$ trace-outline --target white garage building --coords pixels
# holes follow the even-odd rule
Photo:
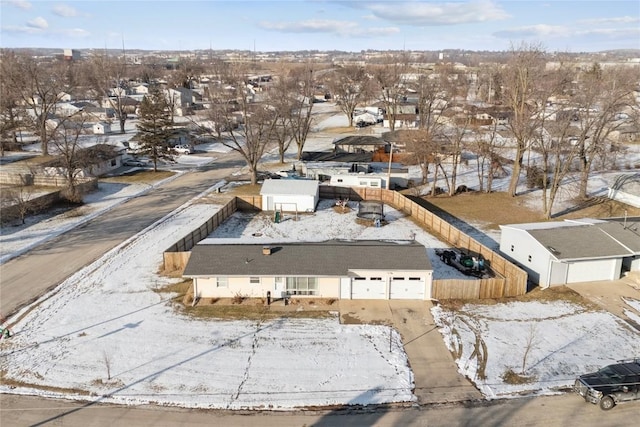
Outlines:
[[[302,179],[268,179],[263,182],[260,193],[262,197],[262,211],[268,211],[305,212],[314,212],[319,200],[319,181]]]
[[[332,240],[323,242],[288,243],[264,245],[248,244],[198,244],[193,248],[183,275],[193,279],[194,297],[199,298],[230,298],[238,294],[249,297],[266,297],[268,291],[273,298],[280,298],[285,295],[343,299],[430,299],[433,272],[425,247],[414,241],[353,241]]]
[[[500,252],[527,271],[530,279],[543,287],[590,281],[617,280],[626,272],[640,270],[640,224],[632,219],[614,219],[604,220],[587,219],[555,222],[501,225]]]

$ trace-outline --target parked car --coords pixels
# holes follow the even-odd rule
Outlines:
[[[186,154],[186,155],[190,154],[194,152],[193,148],[189,145],[177,145],[173,147],[173,149],[174,151],[180,154]]]
[[[131,159],[127,159],[123,161],[123,165],[126,166],[142,167],[146,166],[146,162],[145,162],[142,160],[133,158]]]
[[[608,410],[618,404],[636,400],[640,400],[640,358],[626,360],[622,360],[617,363],[606,366],[595,372],[582,375],[576,379],[573,388],[574,392],[580,395],[588,402],[600,405],[601,409]]]

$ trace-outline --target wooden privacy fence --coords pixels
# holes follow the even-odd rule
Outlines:
[[[527,273],[491,249],[466,234],[417,203],[398,192],[382,189],[336,187],[325,189],[321,186],[320,196],[326,195],[330,197],[338,196],[352,200],[378,200],[408,214],[427,231],[441,238],[454,247],[483,257],[492,270],[498,277],[485,279],[451,280],[434,280],[432,291],[432,297],[438,299],[461,298],[465,299],[496,298],[523,295],[527,292]]]
[[[454,247],[482,256],[493,271],[498,277],[483,279],[457,279],[433,280],[432,299],[483,299],[516,296],[525,294],[527,289],[527,273],[500,255],[402,194],[394,191],[382,189],[339,187],[321,185],[320,190],[320,198],[324,199],[375,200],[380,201],[408,214],[427,231],[438,236]],[[261,210],[262,200],[260,196],[239,196],[233,198],[202,225],[178,241],[164,252],[164,264],[167,271],[183,270],[189,258],[189,252],[193,246],[205,238],[237,210]]]

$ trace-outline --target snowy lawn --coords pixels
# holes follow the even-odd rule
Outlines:
[[[136,404],[151,402],[167,405],[207,408],[267,408],[282,409],[313,405],[354,404],[413,401],[413,377],[398,334],[392,334],[394,351],[389,352],[389,328],[381,326],[340,325],[337,318],[318,320],[230,321],[196,320],[180,314],[169,300],[171,296],[153,291],[172,282],[156,274],[164,249],[202,223],[218,208],[211,205],[195,204],[184,207],[108,253],[98,261],[75,274],[39,302],[33,310],[26,310],[14,328],[15,337],[0,342],[0,370],[6,373],[5,380],[61,389],[59,393],[2,385],[0,391],[61,396],[92,399],[103,395],[101,401]]]
[[[432,312],[447,346],[454,353],[460,373],[471,379],[487,398],[496,398],[526,393],[547,394],[571,386],[578,375],[596,370],[619,359],[627,359],[640,356],[640,334],[623,321],[608,312],[588,310],[577,304],[564,301],[540,302],[535,301],[502,303],[493,305],[467,304],[457,311],[448,310],[440,306],[432,308]],[[524,362],[524,376],[530,380],[522,384],[507,384],[503,379],[504,374],[509,370],[522,375]],[[640,312],[640,304],[636,301],[629,304],[638,316]],[[528,347],[528,355],[524,359]]]

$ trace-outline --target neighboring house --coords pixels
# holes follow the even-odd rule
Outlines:
[[[143,84],[139,84],[139,85],[132,87],[131,89],[133,93],[133,94],[140,95],[145,95],[149,93],[149,90],[147,85]]]
[[[263,182],[260,193],[262,197],[262,211],[314,212],[319,200],[319,182],[315,180],[297,179],[268,179]]]
[[[93,134],[95,134],[99,135],[111,133],[111,127],[110,123],[102,122],[98,122],[100,123],[95,123],[93,126]]]
[[[631,174],[625,174],[617,176],[614,182],[608,190],[608,198],[636,207],[640,208],[640,173],[633,173]]]
[[[194,300],[201,298],[226,298],[238,295],[264,298],[269,293],[272,298],[281,298],[285,296],[349,299],[413,299],[422,300],[431,298],[432,275],[433,271],[424,246],[414,241],[397,242],[383,241],[340,241],[279,243],[266,246],[262,244],[207,244],[216,239],[207,239],[193,248],[183,276],[193,279]]]
[[[614,219],[602,220],[592,219],[539,223],[501,225],[500,252],[528,272],[530,280],[544,287],[580,282],[594,281],[617,280],[627,271],[640,271],[640,218],[632,219]]]

